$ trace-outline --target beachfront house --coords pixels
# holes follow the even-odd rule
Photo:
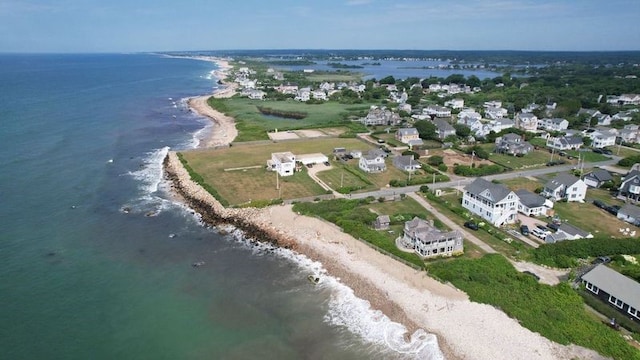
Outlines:
[[[582,281],[587,290],[604,302],[608,304],[619,312],[624,316],[640,322],[640,283],[619,273],[603,264],[600,264],[584,275],[582,277]]]
[[[456,253],[461,253],[463,250],[463,241],[462,234],[457,230],[447,232],[439,230],[434,226],[433,221],[428,221],[415,217],[412,220],[405,222],[402,236],[396,239],[396,243],[400,248],[413,250],[420,256],[426,258],[440,256],[450,256]]]
[[[387,215],[379,215],[373,223],[373,226],[375,230],[388,230],[390,226],[390,217]]]
[[[493,183],[482,178],[478,178],[465,187],[462,202],[462,206],[474,214],[486,220],[495,226],[499,226],[506,224],[514,223],[516,219],[518,198],[516,194],[504,185]]]
[[[549,181],[545,184],[541,195],[556,201],[564,200],[572,202],[574,201],[583,202],[586,196],[587,186],[582,179],[567,173],[561,173]]]
[[[296,157],[293,153],[289,152],[280,152],[271,154],[271,159],[267,161],[267,168],[273,171],[275,171],[281,176],[290,176],[294,174],[295,170],[296,161]]]

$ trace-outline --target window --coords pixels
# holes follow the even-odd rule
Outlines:
[[[611,295],[609,297],[609,302],[615,305],[616,307],[621,308],[622,308],[624,304],[622,301],[623,300],[618,299]]]
[[[599,288],[590,283],[586,283],[586,288],[595,294],[598,294],[599,292]]]
[[[628,313],[633,316],[639,319],[640,319],[640,317],[638,313],[638,310],[630,306],[628,310]]]

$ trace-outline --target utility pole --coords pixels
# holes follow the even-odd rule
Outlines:
[[[341,176],[341,181],[340,186],[342,189],[343,185],[344,171],[343,173],[342,171]]]
[[[408,179],[407,185],[411,184],[410,183],[411,177],[412,170],[413,172],[412,165],[413,155],[409,155],[411,156],[410,159],[410,165]]]

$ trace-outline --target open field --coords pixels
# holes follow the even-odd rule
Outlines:
[[[335,190],[342,188],[358,189],[357,191],[373,190],[377,187],[373,183],[364,181],[361,177],[355,175],[353,172],[361,172],[357,167],[357,160],[352,160],[349,162],[355,162],[355,166],[342,163],[343,162],[332,162],[333,166],[331,169],[318,172],[316,176],[328,185]],[[346,170],[347,166],[350,170]],[[365,178],[367,177],[362,173]]]
[[[504,154],[492,153],[496,146],[493,144],[485,144],[480,146],[490,153],[489,160],[495,163],[503,166],[507,168],[518,169],[523,169],[546,166],[544,165],[551,160],[551,155],[547,150],[543,149],[535,150],[524,156],[520,157]],[[577,163],[577,160],[569,160],[562,158],[569,163]],[[554,160],[556,160],[560,157],[556,153],[554,156]]]
[[[544,186],[544,183],[534,178],[534,179],[527,177],[516,177],[518,178],[513,178],[505,180],[498,181],[503,184],[513,191],[521,189],[525,189],[534,192],[538,188]]]
[[[339,73],[335,72],[327,73],[318,73],[314,72],[305,76],[309,81],[321,83],[322,82],[342,82],[361,81],[361,79],[364,74],[355,72],[351,73],[345,73],[347,72]]]
[[[305,171],[290,177],[280,177],[281,190],[276,190],[276,172],[266,171],[266,161],[271,158],[271,153],[278,152],[290,151],[296,154],[319,153],[330,155],[335,147],[355,148],[365,150],[371,147],[360,140],[354,139],[325,138],[316,140],[307,139],[299,141],[290,141],[282,143],[253,143],[237,144],[227,149],[207,149],[188,151],[181,154],[196,173],[200,174],[208,184],[212,186],[231,204],[241,204],[251,200],[284,198],[289,199],[320,195],[326,192],[308,176]],[[248,169],[230,170],[237,168],[246,168]]]
[[[265,101],[253,100],[246,98],[235,97],[227,99],[209,99],[209,105],[235,119],[239,134],[235,141],[239,142],[255,140],[268,140],[267,132],[276,130],[289,130],[316,127],[320,127],[324,125],[346,125],[350,127],[355,125],[348,121],[351,117],[356,118],[366,115],[371,104],[353,105],[346,105],[335,102],[329,102],[311,105],[293,100],[281,101]],[[308,114],[304,119],[290,119],[282,117],[264,115],[258,110],[258,106],[274,109],[285,112],[300,112]]]

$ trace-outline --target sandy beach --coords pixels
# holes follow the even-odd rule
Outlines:
[[[429,277],[426,272],[417,271],[378,252],[342,231],[337,226],[319,219],[299,215],[292,211],[291,205],[277,206],[261,209],[226,209],[201,187],[192,181],[175,154],[171,151],[165,160],[165,171],[174,189],[192,208],[203,215],[203,220],[211,225],[231,223],[247,232],[249,236],[256,236],[293,250],[323,264],[328,273],[352,289],[357,296],[370,302],[372,308],[381,311],[392,320],[405,326],[410,335],[419,328],[436,335],[440,349],[446,359],[491,359],[495,360],[532,359],[548,360],[561,359],[604,359],[595,352],[578,346],[565,346],[553,342],[520,326],[518,322],[492,306],[471,302],[465,293],[449,285],[443,284]],[[215,94],[190,99],[189,104],[195,112],[210,118],[216,125],[211,137],[202,142],[201,147],[226,146],[237,136],[233,119],[209,107],[206,100],[211,96],[226,97],[235,95],[235,88],[231,83],[225,89]],[[220,76],[226,76],[230,67],[224,60],[214,59],[220,66]]]
[[[189,99],[188,104],[191,109],[200,115],[209,118],[214,124],[212,131],[206,139],[201,140],[199,147],[204,148],[223,146],[230,144],[237,136],[238,133],[236,128],[234,119],[212,108],[207,102],[210,97],[223,98],[231,97],[236,94],[237,84],[233,82],[229,82],[225,81],[232,67],[227,60],[208,57],[200,59],[202,60],[215,62],[219,68],[212,75],[221,80],[223,87],[212,94],[195,97]]]

